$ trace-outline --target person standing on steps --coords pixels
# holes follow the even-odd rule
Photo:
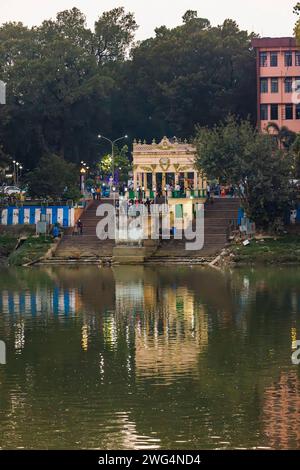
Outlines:
[[[206,187],[207,193],[207,199],[210,200],[211,190],[210,186],[211,185],[207,184],[207,189]]]
[[[80,235],[83,235],[83,224],[80,218],[77,223],[78,231]]]

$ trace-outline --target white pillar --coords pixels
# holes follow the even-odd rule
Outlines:
[[[152,174],[152,191],[154,187],[155,189],[156,187],[156,174],[154,171]]]
[[[198,190],[198,174],[196,170],[194,173],[194,190]]]
[[[133,174],[134,182],[134,190],[138,189],[137,188],[137,172],[135,169]]]

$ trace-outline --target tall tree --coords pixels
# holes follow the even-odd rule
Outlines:
[[[294,31],[295,36],[298,44],[300,44],[300,18],[299,18],[298,18],[295,24]],[[296,2],[298,3],[294,6],[293,12],[299,17],[300,15],[300,2]]]
[[[270,135],[259,133],[248,120],[240,122],[230,115],[225,122],[211,129],[199,127],[196,140],[198,155],[197,160],[199,168],[205,171],[209,178],[217,178],[227,184],[234,185],[237,189],[248,217],[255,221],[257,226],[265,228],[275,223],[277,217],[283,217],[285,209],[289,207],[291,192],[290,184],[291,172],[291,159],[288,153],[279,149],[277,144]]]
[[[60,157],[56,155],[48,155],[42,157],[37,167],[27,175],[27,182],[29,186],[29,191],[32,196],[60,198],[67,194],[73,193],[74,194],[78,193],[79,183],[78,173],[74,164],[68,163]]]
[[[95,23],[95,33],[93,37],[93,44],[94,52],[100,64],[109,61],[124,60],[127,52],[134,39],[134,33],[138,27],[132,13],[125,13],[123,6],[104,13]]]
[[[111,113],[113,90],[116,85],[116,76],[109,66],[110,61],[118,62],[123,58],[132,39],[136,26],[132,15],[125,13],[123,9],[117,9],[104,13],[95,24],[95,32],[90,31],[86,26],[85,17],[77,8],[58,13],[55,20],[44,21],[41,26],[28,29],[20,23],[10,23],[0,27],[0,75],[8,84],[8,102],[5,110],[1,110],[1,134],[6,150],[17,159],[25,163],[27,167],[33,167],[45,152],[58,154],[71,161],[78,162],[83,158],[87,160],[95,160],[97,151],[96,138],[100,128],[103,133],[112,133]],[[100,62],[98,45],[101,37],[105,45]]]
[[[267,132],[271,135],[275,137],[277,142],[280,146],[281,148],[290,149],[292,145],[296,138],[296,133],[285,126],[280,127],[277,123],[273,122],[270,122],[266,127]]]
[[[98,161],[99,153],[108,150],[95,139],[99,133],[115,137],[126,133],[133,137],[144,137],[150,140],[155,136],[172,135],[187,137],[193,135],[196,124],[212,126],[230,112],[246,117],[250,114],[254,122],[256,113],[255,57],[251,47],[251,35],[239,29],[234,21],[228,20],[218,27],[212,27],[207,19],[198,17],[195,11],[187,11],[183,18],[183,24],[170,30],[164,26],[156,28],[156,37],[134,44],[134,36],[137,26],[133,15],[122,8],[116,8],[101,15],[96,22],[93,31],[87,27],[84,14],[76,8],[58,13],[55,19],[44,21],[41,26],[28,28],[21,23],[6,23],[0,27],[0,78],[7,83],[7,105],[0,108],[0,141],[4,151],[23,163],[27,169],[35,167],[42,155],[55,153],[71,162]]]
[[[135,132],[137,137],[144,137],[149,139],[155,135],[177,135],[181,137],[188,137],[194,134],[194,124],[211,126],[231,112],[246,118],[249,114],[255,122],[256,87],[255,66],[255,55],[251,47],[252,35],[240,30],[234,21],[226,20],[221,26],[212,27],[207,19],[197,17],[195,12],[187,12],[184,16],[184,24],[172,29],[161,27],[156,30],[156,37],[141,42],[132,52],[132,61],[127,62],[122,79],[128,87],[124,97],[119,97],[130,126],[129,133]]]

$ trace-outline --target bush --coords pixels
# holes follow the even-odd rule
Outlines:
[[[75,165],[67,162],[57,155],[48,155],[41,158],[37,168],[30,172],[27,177],[27,180],[29,188],[29,192],[32,197],[57,198],[67,197],[65,195],[67,191],[72,191],[72,194],[75,194],[76,185],[79,184],[77,170]]]

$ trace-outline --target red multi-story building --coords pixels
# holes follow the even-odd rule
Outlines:
[[[257,59],[257,107],[258,125],[261,130],[265,130],[269,122],[274,122],[280,127],[285,126],[295,132],[300,132],[300,48],[297,47],[295,38],[289,37],[282,38],[256,38],[252,40],[252,46],[256,49]]]

